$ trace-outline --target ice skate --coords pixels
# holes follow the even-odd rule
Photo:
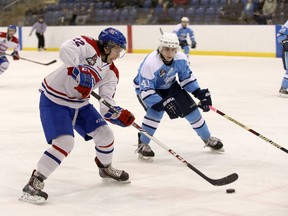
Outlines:
[[[113,168],[111,164],[105,166],[101,163],[97,157],[95,157],[95,162],[99,169],[99,174],[103,179],[110,180],[114,180],[118,182],[125,183],[131,183],[131,181],[129,179],[129,174],[123,170],[120,170]]]
[[[47,178],[35,170],[34,170],[28,183],[22,190],[23,191],[23,195],[18,199],[20,200],[36,204],[40,204],[46,201],[48,197],[48,194],[42,191],[44,187],[44,180]]]
[[[136,149],[136,153],[137,152],[140,159],[143,159],[149,161],[153,161],[153,156],[154,158],[155,154],[149,145],[147,144],[142,143],[140,139],[140,133],[138,133],[138,148]]]
[[[215,137],[211,137],[207,140],[203,140],[205,144],[204,148],[205,147],[209,147],[212,151],[220,152],[224,152],[223,145],[223,144],[220,139],[219,139]]]
[[[288,97],[288,88],[285,88],[281,87],[279,91],[279,95],[282,97]]]

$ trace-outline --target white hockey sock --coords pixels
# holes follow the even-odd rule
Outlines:
[[[90,133],[89,132],[89,136],[93,137],[94,142],[95,144],[96,154],[99,160],[103,165],[107,165],[112,163],[113,154],[114,148],[114,135],[112,131],[108,125],[105,125],[98,128],[94,131]]]
[[[72,150],[74,146],[74,140],[72,136],[68,135],[64,135],[57,138],[52,141],[52,146],[44,152],[37,165],[37,171],[39,172],[47,178],[61,163],[68,155]]]

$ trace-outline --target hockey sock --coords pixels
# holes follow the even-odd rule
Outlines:
[[[196,110],[195,110],[187,116],[185,117],[189,122],[192,127],[201,138],[203,140],[207,140],[211,135],[207,125],[204,119],[200,113],[198,109]]]
[[[114,148],[114,135],[112,131],[108,125],[105,125],[98,128],[92,132],[88,134],[89,136],[93,137],[93,138],[95,145],[96,154],[99,160],[103,165],[107,165],[112,163],[113,154]]]
[[[57,138],[52,141],[52,146],[44,152],[37,165],[37,171],[39,172],[47,178],[61,163],[68,155],[72,150],[74,146],[74,140],[72,136],[68,135],[64,135]]]

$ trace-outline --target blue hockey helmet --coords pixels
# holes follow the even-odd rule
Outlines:
[[[124,35],[118,30],[111,27],[110,27],[101,31],[98,37],[100,44],[104,45],[106,44],[107,46],[110,42],[112,45],[116,45],[120,47],[125,50],[126,50],[126,39]]]
[[[16,25],[9,25],[7,29],[7,31],[12,30],[16,33],[17,32],[17,28]]]

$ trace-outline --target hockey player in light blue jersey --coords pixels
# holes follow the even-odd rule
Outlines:
[[[204,112],[209,111],[209,105],[212,105],[210,93],[208,89],[201,89],[196,78],[189,67],[186,55],[179,51],[179,42],[176,33],[165,33],[161,36],[159,47],[147,56],[141,64],[137,75],[134,79],[134,84],[137,96],[139,100],[146,112],[142,124],[142,128],[146,130],[149,134],[153,136],[165,112],[168,114],[171,119],[179,118],[185,118],[200,137],[204,141],[205,145],[213,150],[220,151],[224,151],[222,142],[218,138],[212,137],[205,121],[201,114],[197,105],[189,93],[191,93],[200,101],[199,106]],[[149,145],[150,139],[142,134],[138,134],[138,147],[137,151],[140,158],[151,159],[154,157],[154,153]]]
[[[187,39],[187,37],[189,37],[191,41],[191,47],[192,49],[196,48],[196,42],[194,32],[188,25],[189,23],[189,18],[187,17],[182,17],[181,22],[182,23],[177,24],[174,30],[173,29],[173,33],[176,33],[180,43],[180,45],[187,57],[189,63],[189,54],[190,48]]]
[[[282,82],[280,90],[279,89],[280,96],[284,96],[288,97],[288,19],[277,34],[277,39],[279,43],[281,43],[283,50],[282,58],[283,62],[284,70],[285,68],[286,72],[282,80]]]

